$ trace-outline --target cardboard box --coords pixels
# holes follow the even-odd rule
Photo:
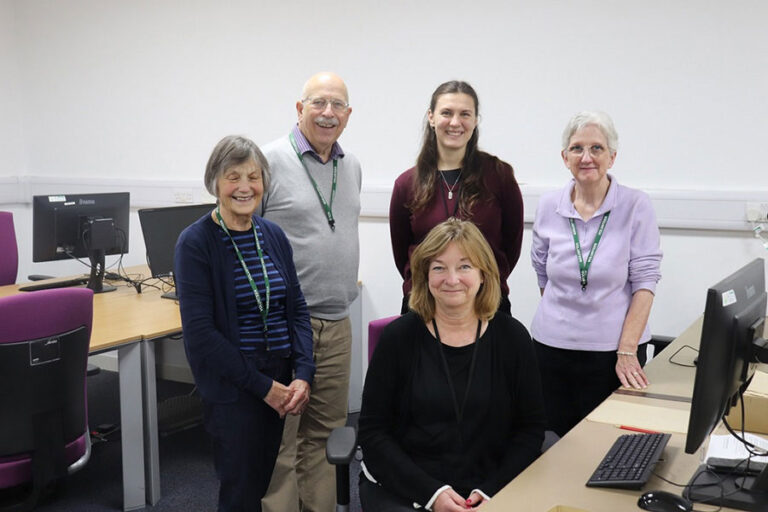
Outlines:
[[[768,434],[768,373],[759,368],[755,373],[751,383],[744,395],[744,404],[746,419],[745,430],[750,432],[762,434]],[[732,408],[727,417],[728,422],[734,430],[740,430],[742,426],[741,407],[738,403],[737,406]]]

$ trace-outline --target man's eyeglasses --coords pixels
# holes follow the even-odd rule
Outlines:
[[[605,147],[599,144],[594,144],[596,145],[589,146],[588,151],[592,157],[599,157],[606,151]],[[584,154],[585,148],[580,145],[574,145],[570,147],[567,150],[570,155],[581,157]]]
[[[314,109],[320,111],[324,111],[329,103],[330,103],[332,110],[338,113],[345,112],[349,108],[349,104],[341,100],[337,99],[322,98],[318,97],[319,98],[307,98],[302,100],[302,103],[309,104]]]

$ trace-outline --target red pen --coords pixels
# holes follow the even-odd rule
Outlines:
[[[659,432],[647,429],[645,429],[637,427],[624,425],[617,426],[621,429],[626,430],[643,433],[651,434],[655,434],[659,433]]]

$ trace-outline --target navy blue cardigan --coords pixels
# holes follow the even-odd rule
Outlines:
[[[234,283],[235,257],[221,239],[219,228],[208,213],[185,229],[178,239],[175,250],[175,283],[180,305],[184,343],[189,363],[202,398],[208,402],[223,403],[236,401],[238,390],[250,392],[261,398],[265,397],[272,385],[272,379],[259,371],[265,362],[241,353]],[[261,229],[264,239],[264,250],[268,253],[286,284],[286,311],[291,340],[291,359],[296,378],[312,383],[314,372],[312,333],[308,309],[296,274],[291,247],[284,233],[276,224],[254,215],[253,220]]]

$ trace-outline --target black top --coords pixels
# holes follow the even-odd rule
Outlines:
[[[479,341],[476,365],[462,422],[458,425],[447,379],[439,351],[441,347],[418,316],[411,312],[396,320],[385,328],[368,368],[359,423],[359,438],[368,472],[387,490],[424,506],[439,488],[448,484],[464,497],[476,488],[492,496],[539,456],[544,435],[545,421],[540,379],[531,340],[527,330],[516,320],[505,315],[496,315]],[[460,370],[455,378],[466,381]]]

